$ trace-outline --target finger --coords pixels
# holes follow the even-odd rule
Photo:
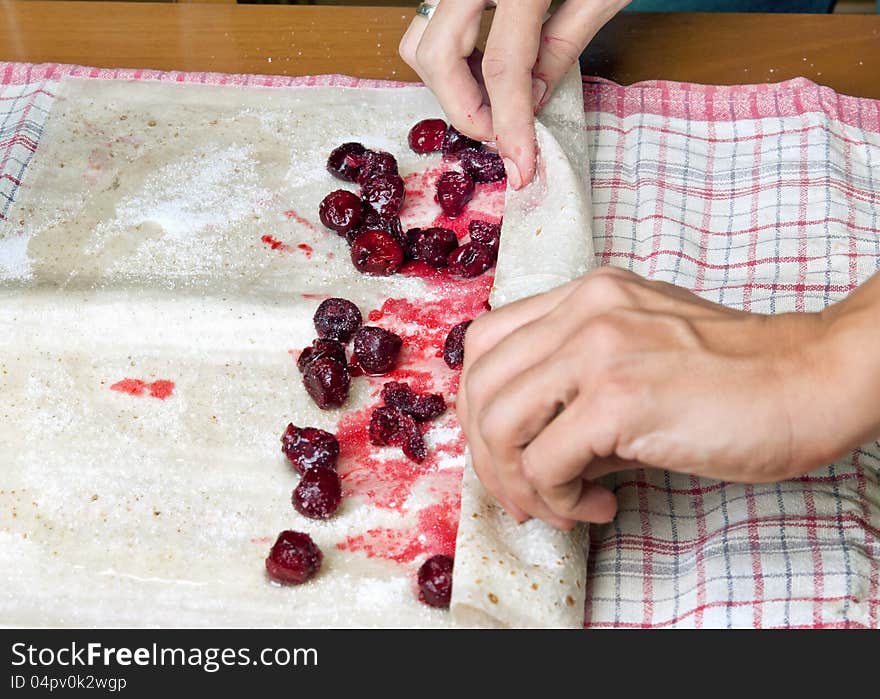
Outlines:
[[[574,290],[577,282],[570,282],[551,291],[515,302],[480,317],[469,327],[465,339],[465,352],[460,384],[460,390],[456,400],[456,409],[462,426],[467,425],[469,412],[468,378],[472,365],[481,357],[493,348],[504,338],[517,329],[541,317],[556,307]]]
[[[492,350],[472,364],[463,380],[463,389],[459,394],[464,396],[464,406],[459,413],[462,418],[462,427],[469,442],[479,439],[484,441],[488,433],[482,429],[485,414],[496,400],[496,396],[507,383],[539,362],[546,356],[553,353],[566,338],[564,333],[553,334],[549,332],[545,335],[546,339],[539,349],[535,348],[534,338],[527,330],[537,322],[522,327],[510,335]],[[494,442],[485,450],[473,453],[476,465],[481,470],[496,469],[497,448]],[[508,484],[502,482],[502,487],[506,489]],[[496,407],[496,413],[503,409]]]
[[[489,105],[490,103],[489,97],[485,87],[485,83],[482,72],[482,68],[483,52],[476,47],[467,59],[468,67],[472,74],[480,90],[482,99],[482,104]]]
[[[574,521],[557,515],[544,503],[522,468],[522,450],[541,429],[553,419],[562,407],[576,396],[577,386],[569,373],[561,369],[562,361],[540,364],[515,379],[514,385],[504,385],[489,404],[479,421],[480,434],[488,450],[487,457],[491,462],[501,486],[516,506],[558,528],[568,529],[574,525]],[[536,383],[542,388],[538,393],[518,391],[516,384],[528,383],[531,388]]]
[[[617,435],[614,429],[615,419],[603,419],[599,414],[604,405],[593,411],[585,406],[590,397],[582,395],[546,426],[522,452],[523,471],[548,507],[557,515],[583,521],[610,521],[617,507],[612,493],[585,487],[586,478],[601,475],[604,468],[613,468],[623,463],[612,458]],[[602,462],[589,469],[594,460]]]
[[[583,480],[592,481],[613,473],[638,469],[653,468],[653,466],[634,460],[623,459],[613,455],[609,457],[599,458],[594,458],[585,468],[582,472],[581,476]]]
[[[416,51],[417,72],[434,93],[453,125],[466,135],[482,140],[492,140],[492,121],[490,107],[484,103],[482,91],[468,65],[468,58],[474,50],[478,36],[484,4],[483,0],[447,0],[439,3],[422,36]]]
[[[507,494],[489,460],[486,456],[486,448],[478,434],[473,440],[469,440],[468,445],[471,456],[471,463],[478,478],[486,489],[502,506],[513,519],[520,524],[530,518],[527,513],[514,504]]]
[[[506,495],[517,507],[521,507],[527,514],[525,519],[532,518],[540,519],[551,526],[561,530],[571,530],[577,524],[576,520],[559,516],[550,509],[538,494],[536,490],[532,487],[522,478],[506,481],[503,485]]]
[[[537,59],[542,19],[549,3],[542,0],[503,1],[498,5],[487,42],[483,62],[483,74],[491,105],[494,135],[507,170],[508,184],[516,190],[532,180],[536,165],[536,149],[532,92],[532,69]]]
[[[401,58],[412,68],[418,72],[416,53],[419,44],[428,24],[428,20],[424,17],[420,15],[416,15],[413,19],[402,37],[398,48]]]
[[[537,320],[553,310],[575,289],[577,282],[570,282],[548,292],[525,298],[501,307],[479,317],[469,326],[465,339],[465,349],[464,368],[472,364],[511,333],[525,325]]]
[[[533,70],[533,104],[535,112],[540,111],[565,73],[578,61],[581,53],[598,31],[625,3],[617,2],[595,2],[595,0],[566,0],[544,24],[541,35],[541,41],[536,63]]]
[[[499,367],[493,362],[483,365],[477,364],[476,370],[471,369],[467,375],[462,377],[462,386],[456,403],[461,425],[470,448],[474,468],[484,485],[500,500],[506,504],[506,508],[517,521],[523,521],[526,512],[534,517],[547,514],[535,508],[515,476],[502,479],[498,466],[499,462],[493,449],[486,441],[487,435],[494,435],[494,427],[487,431],[481,428],[483,408],[491,403],[492,397],[504,383],[505,371],[514,376],[531,365],[533,360],[529,353],[521,353],[506,360],[505,366]],[[557,522],[554,526],[565,526]]]

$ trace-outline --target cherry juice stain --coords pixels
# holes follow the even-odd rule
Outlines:
[[[292,251],[292,248],[288,245],[268,234],[261,236],[260,240],[270,248],[277,251],[288,252]]]
[[[416,514],[416,523],[400,529],[382,527],[368,530],[363,534],[351,536],[336,546],[339,550],[360,551],[370,557],[376,557],[405,564],[440,554],[454,556],[460,506],[455,499],[446,499],[438,503],[425,507]]]
[[[309,220],[301,216],[294,210],[288,210],[283,213],[287,219],[295,222],[315,232],[319,232],[317,226]]]
[[[472,280],[453,279],[445,276],[426,280],[427,299],[417,301],[402,298],[390,299],[366,314],[368,322],[396,332],[404,341],[398,366],[387,375],[365,378],[371,382],[373,404],[343,417],[335,431],[341,447],[338,466],[346,496],[364,498],[373,506],[397,511],[402,517],[401,526],[373,528],[350,536],[338,544],[338,548],[404,564],[435,554],[453,555],[460,507],[460,484],[464,466],[465,440],[454,412],[454,404],[459,382],[459,371],[449,369],[442,360],[442,347],[449,330],[460,321],[475,317],[483,312],[493,278],[488,274]],[[371,412],[380,404],[382,387],[389,381],[405,381],[417,392],[439,392],[447,402],[447,413],[425,426],[429,446],[427,458],[420,464],[410,461],[395,447],[376,447],[370,443],[368,431]],[[415,512],[408,511],[407,503],[417,488],[430,494],[434,503]]]
[[[172,395],[176,384],[172,381],[160,379],[149,383],[139,379],[126,378],[110,386],[110,390],[119,392],[134,396],[143,396],[147,394],[152,397],[157,399],[164,400]]]
[[[401,372],[410,371],[431,371],[434,367],[430,362],[442,356],[443,345],[451,328],[462,321],[474,319],[484,312],[494,278],[489,272],[474,279],[459,279],[446,274],[434,275],[423,278],[428,292],[426,299],[416,302],[403,298],[387,299],[380,308],[371,310],[367,315],[368,322],[393,331],[401,336],[404,342],[399,367],[388,380],[407,380]],[[458,377],[458,372],[452,372],[441,362],[440,374],[444,379],[441,392],[449,392],[454,378]],[[413,387],[420,391],[430,391],[431,387],[423,384]]]
[[[313,249],[309,244],[301,243],[296,246],[299,250],[303,251],[307,259],[311,259],[313,253]]]
[[[110,386],[110,390],[129,394],[127,395],[138,396],[142,395],[146,392],[147,383],[138,379],[124,379]]]
[[[340,445],[340,453],[337,468],[343,484],[344,495],[362,497],[376,507],[405,512],[405,504],[419,478],[437,468],[437,458],[431,454],[420,464],[410,461],[397,447],[376,447],[370,443],[368,432],[370,417],[377,404],[347,415],[339,423],[336,432]]]

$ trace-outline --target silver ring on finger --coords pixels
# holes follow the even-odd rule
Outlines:
[[[436,4],[422,2],[418,6],[416,10],[416,15],[422,17],[427,20],[430,20],[437,7]]]

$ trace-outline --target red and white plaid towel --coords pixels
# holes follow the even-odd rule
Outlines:
[[[880,102],[843,96],[802,79],[773,85],[712,87],[660,82],[624,87],[601,81],[584,81],[595,217],[594,234],[599,260],[686,287],[713,301],[759,313],[818,310],[841,298],[880,268]],[[732,485],[656,471],[618,473],[612,482],[620,500],[620,514],[612,524],[592,529],[586,626],[693,627],[879,627],[880,618],[880,443],[874,442],[830,466],[793,481],[761,486]],[[0,63],[0,220],[4,219],[39,141],[58,79],[67,76],[283,87],[308,84],[357,86],[396,85],[335,76],[298,78],[94,69],[71,66]],[[16,242],[0,240],[0,266],[4,265],[4,247]]]

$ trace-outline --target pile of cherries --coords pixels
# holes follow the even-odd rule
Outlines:
[[[313,318],[318,338],[301,352],[297,362],[306,390],[318,407],[324,410],[341,407],[347,399],[350,387],[351,377],[363,374],[374,376],[383,375],[393,370],[397,364],[403,341],[397,334],[379,327],[362,325],[363,319],[360,311],[353,302],[340,298],[329,298],[320,304]],[[351,341],[353,346],[351,361],[347,358],[345,345]]]
[[[318,207],[322,223],[349,241],[353,265],[362,273],[380,276],[394,275],[407,261],[417,260],[437,269],[446,268],[460,277],[476,277],[490,268],[497,259],[501,226],[476,219],[468,225],[469,241],[461,245],[454,230],[439,227],[403,229],[399,217],[406,191],[395,158],[387,152],[368,150],[361,143],[342,144],[331,153],[326,168],[339,179],[360,185],[360,196],[342,188],[327,195]],[[320,303],[313,320],[318,337],[300,353],[297,363],[307,392],[320,409],[339,408],[347,400],[352,375],[385,375],[396,367],[403,339],[387,329],[363,325],[363,316],[355,304],[343,298],[330,298]],[[462,170],[445,171],[436,182],[436,199],[447,218],[457,218],[474,195],[476,184],[500,181],[506,176],[501,158],[439,119],[426,119],[416,124],[409,133],[409,145],[416,154],[442,152],[446,160],[457,160]],[[342,500],[341,482],[335,466],[340,452],[338,438],[322,429],[289,425],[281,437],[282,451],[301,478],[291,497],[294,508],[306,518],[327,519],[337,511]],[[369,428],[370,443],[380,446],[399,446],[409,459],[421,464],[428,453],[420,426],[444,413],[447,406],[441,394],[418,393],[404,382],[387,382],[381,392],[383,404],[372,411]],[[265,561],[268,575],[283,584],[301,584],[312,578],[322,566],[323,553],[306,532],[282,531]],[[427,558],[418,571],[419,600],[431,607],[446,608],[450,605],[454,559],[444,554]],[[453,327],[444,342],[443,357],[450,369],[462,368],[467,320]],[[353,343],[351,361],[346,355],[346,343]]]
[[[369,427],[369,437],[371,444],[378,446],[399,446],[410,460],[420,464],[427,456],[427,448],[419,425],[437,417],[446,411],[446,403],[441,394],[417,394],[408,384],[400,382],[389,382],[384,385],[381,395],[385,405],[376,408],[372,411]]]
[[[340,407],[348,397],[351,375],[385,375],[396,366],[402,343],[400,336],[382,328],[362,325],[362,314],[353,302],[341,298],[329,298],[320,304],[313,318],[318,337],[300,353],[297,362],[306,390],[321,409]],[[341,447],[335,435],[315,427],[300,427],[289,423],[281,438],[281,450],[301,479],[290,497],[294,508],[305,517],[322,520],[335,514],[342,501],[341,483],[336,467]],[[409,459],[421,464],[428,452],[420,426],[442,415],[447,407],[443,395],[417,392],[406,382],[390,381],[384,384],[381,394],[383,404],[372,411],[369,427],[369,441],[376,446],[399,446]],[[288,530],[281,532],[266,560],[266,569],[272,579],[285,584],[301,584],[313,578],[322,565],[323,553],[307,533]],[[450,606],[453,558],[438,554],[425,561],[418,571],[419,599],[430,606],[444,608]],[[443,358],[453,370],[462,366],[464,337],[470,320],[452,327],[444,343]],[[351,341],[353,345],[351,361],[347,358],[345,345]]]
[[[329,432],[313,427],[298,427],[290,423],[281,437],[281,450],[301,478],[292,495],[293,506],[301,515],[314,519],[328,519],[338,510],[342,498],[341,485],[336,466],[340,450],[338,439]],[[279,535],[266,560],[266,569],[271,578],[283,584],[302,584],[311,579],[320,569],[324,555],[308,533],[286,530]],[[445,411],[446,406],[441,396],[434,394],[417,394],[406,383],[388,382],[383,389],[384,407],[377,408],[372,415],[393,413],[410,421],[423,449],[424,445],[414,420],[430,419]],[[419,599],[430,606],[444,608],[449,606],[451,595],[453,558],[443,555],[436,555],[425,561],[418,571]],[[406,452],[412,433],[397,426],[389,432],[384,443],[400,443]],[[395,441],[395,429],[399,431],[403,442]],[[373,442],[374,426],[371,420],[370,437]]]
[[[297,362],[307,392],[318,407],[325,410],[341,407],[347,399],[352,377],[361,375],[380,376],[391,372],[397,365],[403,341],[396,333],[376,326],[363,326],[362,314],[355,304],[344,298],[328,298],[320,304],[313,318],[318,337],[300,353]],[[471,320],[458,323],[450,330],[444,343],[443,354],[444,361],[451,369],[460,369],[463,363],[465,334]],[[411,415],[417,422],[423,422],[441,414],[443,410],[429,417],[420,412],[421,408],[406,409],[402,398],[398,397],[393,405],[385,397],[386,405]],[[346,345],[350,341],[354,347],[350,359],[346,353]],[[420,406],[421,397],[415,395],[413,399]]]
[[[447,268],[454,274],[468,278],[478,276],[493,266],[497,258],[501,225],[479,220],[470,221],[468,228],[469,241],[461,245],[454,230],[444,227],[412,228],[404,233],[399,216],[406,194],[396,159],[390,153],[366,149],[361,143],[347,142],[332,150],[327,162],[327,170],[338,179],[360,185],[360,195],[345,189],[338,189],[328,194],[319,205],[319,217],[324,225],[346,239],[351,247],[351,259],[356,269],[365,274],[377,276],[393,276],[408,260],[420,261],[436,269]],[[500,181],[506,177],[502,158],[479,142],[465,136],[441,119],[425,119],[413,126],[409,134],[409,145],[414,152],[421,154],[442,152],[446,161],[458,161],[462,170],[448,170],[437,179],[435,197],[447,217],[454,218],[460,215],[474,194],[476,184]]]
[[[339,444],[335,436],[328,432],[314,427],[300,428],[290,423],[281,437],[282,452],[301,478],[292,495],[292,504],[300,514],[313,519],[327,519],[338,510],[342,498],[341,483],[335,466],[339,455]],[[322,552],[307,533],[285,530],[279,535],[266,560],[266,569],[271,578],[284,584],[301,584],[312,578],[320,569],[323,558]]]

